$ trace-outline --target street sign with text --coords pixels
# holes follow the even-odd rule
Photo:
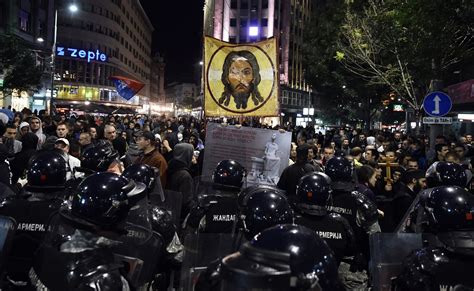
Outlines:
[[[423,123],[426,124],[452,124],[452,118],[450,117],[423,117]]]
[[[451,110],[452,104],[451,98],[445,93],[438,91],[434,91],[436,92],[432,92],[425,96],[423,103],[424,110],[429,116],[438,117],[446,115]]]

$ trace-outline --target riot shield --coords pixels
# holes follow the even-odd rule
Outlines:
[[[429,188],[419,192],[415,198],[402,219],[398,225],[395,230],[396,233],[413,232],[418,232],[416,226],[414,225],[415,221],[411,221],[413,217],[412,213],[414,212],[416,207],[418,203],[424,199],[429,196],[433,188]]]
[[[210,263],[227,255],[233,252],[232,246],[233,244],[232,236],[229,234],[189,234],[185,239],[183,260],[181,272],[180,290],[184,291],[193,290],[200,274],[205,271]]]
[[[126,277],[132,286],[136,288],[142,287],[152,282],[157,270],[164,243],[162,237],[148,228],[143,226],[130,223],[126,223],[125,227],[126,233],[118,239],[121,243],[113,247],[113,251],[118,259],[123,262],[126,267]]]
[[[126,234],[125,234],[116,239],[121,243],[113,247],[114,252],[120,260],[124,262],[127,267],[127,278],[133,287],[140,287],[153,280],[164,241],[160,235],[152,231],[151,220],[151,213],[146,195],[130,209],[124,229]]]
[[[406,233],[376,233],[371,235],[369,239],[370,247],[371,260],[369,263],[369,268],[373,290],[391,290],[391,282],[393,278],[400,274],[402,270],[402,265],[403,261],[413,250],[422,248],[422,234]]]
[[[165,200],[165,197],[163,189],[160,178],[160,174],[159,169],[158,169],[154,167],[153,168],[155,172],[155,180],[153,189],[150,190],[149,195],[149,200],[151,204],[156,205],[158,206],[163,204]]]

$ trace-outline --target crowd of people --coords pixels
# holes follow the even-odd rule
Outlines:
[[[201,178],[206,147],[206,123],[224,120],[205,120],[187,116],[174,117],[138,115],[81,116],[60,114],[53,117],[24,112],[12,112],[10,119],[0,121],[0,194],[4,202],[0,208],[0,215],[15,217],[19,225],[17,230],[42,233],[41,239],[35,236],[33,248],[38,248],[50,221],[46,221],[55,211],[76,230],[61,236],[69,238],[58,247],[61,253],[76,253],[80,250],[93,250],[97,256],[104,245],[98,237],[117,238],[119,223],[144,216],[150,221],[152,233],[158,233],[155,244],[142,246],[142,251],[160,249],[156,256],[166,253],[163,263],[146,270],[152,275],[144,279],[126,277],[121,269],[103,270],[92,280],[99,286],[126,291],[129,284],[135,287],[154,281],[148,288],[163,290],[170,284],[169,272],[179,272],[184,241],[189,233],[231,233],[238,229],[242,232],[237,245],[245,245],[238,256],[228,257],[210,267],[197,281],[196,290],[216,290],[216,285],[224,286],[226,281],[217,283],[214,275],[224,266],[232,272],[239,273],[257,257],[269,255],[263,249],[273,250],[291,248],[290,253],[311,266],[319,265],[319,287],[325,290],[368,288],[367,270],[370,257],[368,237],[377,232],[394,232],[407,227],[407,212],[422,191],[437,186],[462,188],[438,190],[444,195],[473,193],[472,178],[474,144],[471,133],[458,137],[437,136],[434,148],[430,148],[427,136],[396,132],[339,128],[318,133],[313,126],[269,126],[252,119],[225,121],[229,123],[292,132],[292,140],[289,160],[276,185],[259,185],[245,188],[245,168],[236,161],[224,160],[217,165],[212,178],[213,186],[202,189]],[[43,257],[27,252],[27,269],[9,273],[7,285],[15,291],[28,273],[35,287],[48,286],[52,291],[49,272],[31,262],[33,256],[42,258],[42,266],[54,258],[51,254]],[[153,256],[153,251],[145,255],[130,248],[117,250],[112,242],[107,247],[124,256]],[[299,245],[302,238],[320,249],[308,258],[296,249],[308,249],[309,245]],[[163,203],[173,193],[180,193],[179,205]],[[301,285],[311,285],[318,281],[307,276],[316,270],[309,268]],[[104,274],[110,274],[123,283],[117,285],[107,280]],[[134,206],[146,200],[144,194],[157,205]],[[135,229],[129,232],[140,240],[146,235]],[[72,282],[79,283],[71,279],[58,285],[60,290]],[[93,271],[98,272],[96,267],[109,259],[100,257]],[[264,268],[261,275],[273,277],[278,272],[270,273]],[[321,257],[331,256],[322,268]],[[35,212],[30,203],[42,203]],[[473,213],[468,209],[465,218],[470,221]],[[65,273],[60,263],[56,275]],[[64,201],[69,201],[66,211],[61,210]],[[289,239],[276,242],[274,235]],[[335,266],[340,269],[333,274],[328,270]],[[80,267],[83,258],[73,257]],[[26,255],[16,248],[17,253],[24,260]],[[175,220],[171,218],[175,210],[180,214]],[[295,266],[291,263],[289,268],[293,275]],[[51,250],[43,247],[38,253],[46,252]],[[264,287],[269,278],[261,280]],[[49,243],[54,244],[57,240],[50,238]],[[314,290],[304,287],[297,290]]]

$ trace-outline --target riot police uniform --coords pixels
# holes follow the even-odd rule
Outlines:
[[[301,178],[297,187],[294,207],[296,211],[295,224],[306,226],[316,232],[322,238],[326,241],[335,254],[338,262],[340,262],[344,256],[353,256],[356,242],[354,232],[346,219],[339,214],[335,213],[328,213],[327,206],[331,199],[331,180],[326,174],[314,172]]]
[[[38,248],[48,229],[49,218],[59,209],[64,200],[67,169],[67,164],[65,158],[60,152],[54,151],[38,152],[30,161],[27,174],[27,183],[20,195],[7,198],[0,205],[0,215],[8,216],[14,218],[17,223],[15,235],[13,239],[12,248],[9,254],[6,267],[7,279],[15,286],[24,286],[28,281],[28,272],[31,267],[34,253]]]
[[[223,160],[218,163],[212,177],[212,186],[205,190],[206,193],[198,193],[198,199],[197,204],[190,212],[186,220],[186,226],[191,229],[194,229],[201,233],[231,233],[236,218],[237,208],[236,198],[243,184],[245,175],[245,169],[237,162],[233,160]]]
[[[256,185],[245,188],[239,193],[238,202],[239,211],[236,224],[239,232],[241,233],[246,240],[251,240],[255,235],[268,228],[280,224],[288,224],[294,222],[294,213],[289,203],[284,191],[272,186],[264,185]]]
[[[467,170],[462,165],[454,163],[444,162],[434,162],[428,169],[426,173],[427,184],[429,188],[440,186],[457,186],[465,188],[468,181]]]
[[[115,254],[114,247],[120,245],[120,238],[130,235],[125,227],[125,221],[132,206],[128,199],[142,193],[146,187],[142,184],[137,183],[112,173],[103,172],[91,175],[84,179],[78,187],[69,204],[60,208],[59,214],[52,219],[50,232],[39,249],[32,268],[29,273],[32,284],[39,290],[130,290],[129,280],[133,277],[136,267],[140,265],[140,261],[129,257],[127,262]]]
[[[380,231],[380,227],[378,223],[378,213],[376,205],[365,195],[355,190],[355,185],[352,181],[353,173],[353,166],[345,157],[334,157],[327,162],[325,169],[325,173],[331,178],[332,202],[328,207],[329,212],[339,214],[347,220],[352,228],[355,235],[357,248],[354,257],[348,260],[344,259],[340,266],[340,271],[346,288],[351,289],[365,288],[368,281],[368,277],[366,271],[370,259],[369,242],[369,235]]]
[[[132,199],[132,204],[136,204],[130,211],[127,220],[137,221],[137,216],[142,224],[150,223],[153,234],[159,241],[159,262],[154,270],[155,274],[148,274],[153,276],[144,279],[141,283],[151,283],[154,289],[159,289],[165,286],[169,285],[169,272],[173,269],[178,269],[181,263],[181,259],[180,255],[183,248],[177,233],[177,228],[173,221],[170,211],[159,205],[164,198],[160,183],[159,174],[155,169],[148,165],[142,164],[133,164],[126,168],[122,175],[127,178],[144,184],[148,190],[141,195],[135,195]],[[157,246],[145,245],[139,246],[144,248],[143,259],[150,259],[150,252],[153,252],[152,248]]]
[[[97,172],[103,172],[108,170],[111,165],[115,162],[120,163],[119,159],[119,153],[108,143],[102,143],[86,150],[82,155],[81,167],[87,174],[91,174]]]
[[[337,291],[343,289],[338,278],[337,263],[333,253],[324,241],[316,235],[314,231],[302,226],[286,224],[266,229],[242,246],[238,252],[229,255],[221,260],[218,267],[207,282],[207,290],[224,290],[228,291],[239,290],[332,290]]]
[[[290,224],[294,222],[294,214],[284,192],[278,188],[266,185],[256,185],[245,188],[238,194],[238,210],[232,236],[228,236],[231,241],[228,251],[225,255],[237,250],[245,242],[250,240],[256,235],[266,229],[279,224]],[[205,273],[201,277],[196,286],[196,290],[209,290],[209,284],[212,284],[214,275],[218,270],[220,264],[218,259],[210,264],[207,268]],[[207,251],[222,255],[222,250],[207,250]],[[222,258],[222,256],[216,255],[212,257],[212,254],[206,257]]]
[[[425,247],[414,251],[405,259],[402,271],[394,282],[395,290],[474,290],[474,279],[472,272],[474,265],[474,201],[469,192],[457,186],[441,186],[430,189],[428,193],[418,201],[415,210],[418,219],[415,223],[419,225],[418,229],[424,232]]]
[[[444,162],[434,162],[428,169],[426,173],[426,179],[428,188],[420,192],[415,198],[411,206],[407,211],[404,217],[397,228],[397,232],[410,232],[419,233],[423,232],[420,228],[422,224],[416,223],[417,219],[418,211],[414,211],[415,206],[419,205],[419,201],[426,198],[433,189],[434,187],[445,186],[457,186],[462,188],[466,187],[468,180],[468,176],[466,171],[460,164]]]

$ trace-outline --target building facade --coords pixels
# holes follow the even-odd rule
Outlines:
[[[59,106],[69,106],[73,104],[89,104],[93,102],[109,106],[137,108],[148,106],[151,94],[151,74],[152,60],[151,47],[153,27],[149,19],[138,0],[85,0],[79,2],[78,11],[73,14],[65,9],[66,1],[59,1],[58,6],[58,27],[56,51],[56,61],[54,79],[55,88],[57,92],[55,100]],[[113,76],[120,76],[137,80],[145,84],[144,88],[134,97],[129,101],[119,96],[112,81],[109,78]]]
[[[37,92],[19,92],[13,88],[12,93],[3,95],[0,91],[0,106],[10,106],[19,111],[24,108],[41,109],[45,107],[45,102],[46,88],[50,88],[51,72],[50,62],[51,58],[53,37],[54,17],[55,1],[51,0],[32,1],[26,0],[0,0],[0,33],[5,34],[13,34],[19,36],[31,50],[31,53],[35,55],[37,65],[41,67],[44,73],[42,77],[42,89]]]
[[[303,108],[314,107],[313,97],[310,87],[305,83],[301,49],[303,42],[304,25],[309,23],[312,7],[311,0],[206,0],[204,12],[204,34],[231,43],[245,43],[254,42],[272,37],[277,37],[280,53],[278,57],[279,63],[280,95],[281,114],[283,123],[288,121],[295,122],[303,113]]]
[[[157,52],[152,59],[151,73],[150,82],[151,80],[150,89],[150,102],[163,103],[165,102],[165,92],[164,85],[165,69],[166,65],[162,56]]]

